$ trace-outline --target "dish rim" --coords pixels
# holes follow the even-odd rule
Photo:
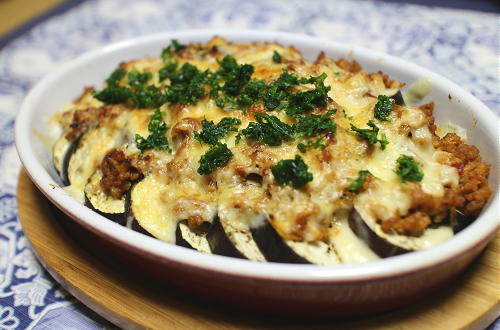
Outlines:
[[[36,83],[25,97],[16,118],[15,127],[15,141],[18,154],[26,171],[33,182],[51,202],[77,222],[99,235],[158,259],[213,272],[242,277],[265,280],[322,283],[362,281],[395,277],[440,265],[463,255],[491,239],[499,228],[498,215],[495,211],[499,208],[498,187],[492,187],[496,190],[478,218],[464,230],[435,248],[423,250],[366,263],[328,266],[288,264],[267,262],[261,263],[217,255],[205,254],[164,242],[144,235],[117,224],[94,212],[78,202],[58,188],[53,187],[58,185],[38,160],[34,148],[30,143],[30,137],[33,133],[30,125],[36,109],[37,100],[41,99],[45,90],[67,72],[99,59],[102,55],[154,42],[165,46],[169,39],[181,39],[202,40],[217,35],[230,39],[245,39],[259,41],[276,41],[290,45],[303,44],[318,49],[331,48],[355,54],[354,58],[362,58],[375,62],[382,58],[392,64],[397,72],[403,69],[412,74],[431,78],[434,86],[439,85],[453,92],[454,96],[471,109],[475,117],[486,129],[486,137],[494,139],[498,119],[488,107],[461,87],[446,78],[420,66],[381,52],[362,47],[299,34],[271,31],[206,29],[208,30],[184,30],[156,33],[118,42],[86,53],[64,63]],[[83,80],[82,88],[86,85]]]

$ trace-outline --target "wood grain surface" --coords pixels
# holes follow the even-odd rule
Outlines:
[[[64,0],[0,0],[0,35],[8,32],[29,20],[47,11]]]
[[[140,269],[131,269],[114,261],[103,250],[98,257],[85,249],[60,224],[72,221],[56,210],[31,182],[23,170],[19,178],[17,197],[20,219],[26,235],[39,259],[53,277],[79,300],[112,322],[124,328],[179,329],[253,329],[258,328],[319,329],[483,329],[499,315],[500,282],[499,278],[500,234],[491,242],[484,253],[458,279],[430,297],[405,308],[381,314],[350,319],[304,319],[263,316],[250,311],[240,311],[199,299],[142,276]]]

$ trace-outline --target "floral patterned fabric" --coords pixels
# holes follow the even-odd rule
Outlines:
[[[184,29],[227,28],[278,30],[313,35],[332,40],[352,43],[383,51],[419,64],[447,77],[469,90],[499,114],[498,75],[498,15],[494,14],[371,1],[286,0],[258,0],[252,1],[226,0],[195,1],[177,0],[102,0],[85,2],[60,15],[50,18],[8,44],[0,52],[0,328],[60,329],[65,328],[92,329],[106,327],[111,325],[69,296],[43,269],[34,256],[19,224],[15,200],[16,183],[20,165],[14,146],[13,129],[15,115],[24,96],[34,83],[61,63],[82,53],[116,41],[156,32]]]

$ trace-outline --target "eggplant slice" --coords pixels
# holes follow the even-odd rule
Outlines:
[[[332,244],[319,241],[313,242],[297,242],[283,239],[267,220],[259,225],[252,228],[252,235],[259,248],[267,259],[269,261],[284,263],[313,264],[324,265],[330,265],[339,264],[340,260],[337,254],[336,250]]]
[[[349,217],[349,225],[353,231],[356,235],[365,241],[365,242],[370,248],[373,251],[378,255],[382,257],[388,257],[406,253],[410,251],[390,243],[376,234],[362,219],[357,211],[353,210]]]
[[[240,222],[235,226],[235,223],[222,215],[222,219],[218,216],[213,223],[207,235],[208,242],[213,253],[221,255],[251,260],[256,261],[265,262],[266,260],[262,253],[253,239],[249,226]]]
[[[449,225],[442,225],[436,228],[427,228],[422,235],[417,237],[413,236],[407,236],[389,233],[384,232],[379,224],[367,213],[355,208],[351,213],[349,217],[349,221],[351,226],[358,236],[376,253],[382,257],[387,257],[404,253],[416,250],[427,249],[447,240],[453,236],[453,228]]]
[[[109,150],[122,144],[123,140],[123,134],[120,129],[110,128],[105,126],[92,129],[83,134],[79,140],[78,145],[69,160],[67,168],[68,178],[70,185],[77,187],[83,188],[95,171],[105,155]]]
[[[207,235],[207,230],[210,224],[206,222],[199,226],[195,228],[190,228],[187,223],[187,220],[183,220],[178,222],[176,230],[176,245],[182,246],[196,250],[200,252],[208,253],[212,253],[212,252],[206,237]]]
[[[122,225],[125,225],[125,196],[119,199],[113,197],[107,194],[102,188],[100,182],[103,175],[99,167],[90,178],[84,189],[85,195],[85,205],[100,214],[109,219]]]
[[[252,236],[260,250],[265,256],[267,260],[272,262],[291,263],[306,264],[310,262],[296,253],[279,235],[268,221],[264,221],[262,224],[251,228]]]
[[[252,224],[261,222],[266,219],[259,206],[265,198],[265,192],[262,186],[261,176],[255,173],[247,175],[247,178],[234,174],[231,170],[223,169],[217,173],[217,216],[210,229],[207,237],[213,253],[228,256],[248,259],[254,261],[265,262],[266,258],[259,249],[252,236],[251,229]],[[226,178],[231,178],[229,182]]]
[[[167,242],[195,249],[202,252],[211,253],[206,237],[206,228],[208,225],[203,224],[195,229],[189,228],[185,221],[180,221],[176,219],[171,211],[171,205],[163,198],[171,192],[168,185],[164,183],[153,174],[151,174],[133,186],[130,191],[130,205],[127,209],[127,227],[137,230],[134,226],[135,223],[146,232],[157,238]]]
[[[61,179],[63,187],[69,185],[68,171],[68,167],[69,161],[72,155],[76,149],[78,145],[81,135],[72,140],[68,140],[65,135],[58,139],[54,145],[52,155],[53,153],[53,161],[54,167],[56,171],[59,175]]]

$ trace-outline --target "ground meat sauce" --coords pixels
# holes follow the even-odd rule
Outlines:
[[[433,223],[438,223],[447,217],[450,208],[455,208],[466,216],[477,216],[492,195],[487,180],[491,166],[483,162],[478,149],[474,146],[468,145],[456,133],[448,133],[442,139],[435,135],[433,143],[435,148],[451,153],[453,159],[452,166],[456,167],[460,178],[458,188],[445,188],[445,194],[439,198],[423,192],[419,185],[411,185],[412,207],[408,214],[380,221],[383,232],[412,236],[420,236],[427,227]],[[433,134],[436,128],[432,114],[434,105],[430,103],[419,107],[427,115],[429,128]]]
[[[113,149],[105,155],[100,167],[103,175],[100,184],[105,192],[115,198],[121,198],[125,192],[129,190],[133,182],[140,178],[141,174],[138,169],[133,166],[131,159],[126,157],[122,150],[117,149]]]
[[[400,217],[394,217],[386,220],[381,223],[381,227],[384,232],[391,233],[396,233],[401,235],[414,236],[420,236],[423,232],[432,222],[430,218],[425,212],[417,211],[406,216]]]
[[[458,168],[460,175],[459,190],[461,195],[465,199],[464,204],[460,206],[459,210],[467,216],[476,216],[486,204],[492,193],[489,187],[487,180],[491,166],[487,163],[483,162],[478,149],[474,146],[468,145],[462,141],[460,137],[454,133],[449,133],[435,143],[435,147],[452,154],[456,157],[457,161],[452,165]]]
[[[408,184],[408,191],[412,199],[412,207],[410,211],[407,215],[390,218],[381,222],[382,231],[389,233],[394,232],[401,235],[414,236],[420,236],[427,227],[433,223],[441,223],[448,215],[448,210],[454,207],[458,207],[464,205],[465,199],[460,193],[460,189],[454,188],[446,188],[443,197],[438,197],[425,193],[419,184]]]

